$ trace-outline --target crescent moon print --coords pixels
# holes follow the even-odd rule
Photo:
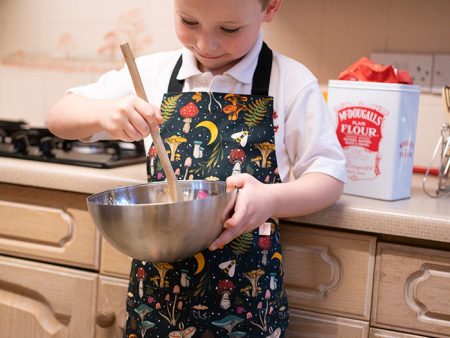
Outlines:
[[[205,259],[202,253],[200,253],[202,252],[198,253],[194,256],[197,261],[197,269],[195,273],[194,273],[195,275],[201,272],[203,269],[205,265]]]
[[[210,141],[209,141],[208,145],[212,144],[217,138],[218,134],[218,129],[216,125],[213,122],[209,121],[203,121],[201,122],[195,126],[195,128],[202,127],[204,127],[208,129],[211,135]]]

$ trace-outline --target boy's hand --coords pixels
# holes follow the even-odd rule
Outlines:
[[[148,136],[150,132],[150,128],[157,128],[163,121],[160,110],[156,105],[150,104],[138,97],[130,95],[122,98],[107,100],[103,100],[101,109],[96,109],[99,107],[94,107],[98,114],[98,121],[102,129],[109,133],[115,139],[119,139],[125,141],[138,141]]]
[[[269,185],[262,183],[249,174],[241,174],[228,177],[226,182],[228,189],[239,189],[232,217],[225,221],[224,226],[224,230],[214,242],[209,247],[210,250],[215,250],[222,247],[243,233],[251,231],[263,224],[268,218],[272,216],[274,207],[273,202],[268,192]]]

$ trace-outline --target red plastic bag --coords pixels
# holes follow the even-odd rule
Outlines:
[[[412,79],[407,71],[398,71],[391,65],[384,65],[378,64],[366,57],[363,57],[343,71],[339,76],[338,80],[364,81],[394,83],[413,84]]]

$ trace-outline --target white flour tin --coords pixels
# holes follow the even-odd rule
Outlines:
[[[344,193],[386,200],[396,200],[410,197],[414,150],[420,92],[420,86],[371,82],[330,80],[328,88],[328,106],[335,119],[337,135],[346,155],[348,179],[344,189]]]

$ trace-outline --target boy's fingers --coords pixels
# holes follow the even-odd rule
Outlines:
[[[158,125],[162,123],[164,121],[163,120],[159,107],[156,106],[148,103],[141,99],[139,99],[136,104],[136,108],[141,115],[147,122],[150,126],[154,125]]]
[[[239,236],[242,231],[239,225],[238,220],[241,218],[239,212],[235,212],[231,218],[227,220],[224,224],[224,230],[214,242],[210,245],[209,249],[212,251],[222,247],[230,242],[235,238]]]
[[[143,136],[141,131],[138,129],[130,122],[124,127],[124,131],[130,139],[130,141],[137,141],[141,140],[144,136]]]
[[[229,228],[224,230],[219,236],[209,247],[210,250],[213,251],[219,248],[223,247],[230,242],[235,238],[238,236],[238,229],[234,227],[233,228]]]
[[[227,186],[241,188],[244,184],[244,176],[241,174],[237,175],[234,175],[227,177],[226,182]]]
[[[147,136],[150,132],[150,127],[146,120],[139,115],[137,113],[136,115],[130,118],[130,122],[133,128],[140,134],[140,138],[143,138]]]

